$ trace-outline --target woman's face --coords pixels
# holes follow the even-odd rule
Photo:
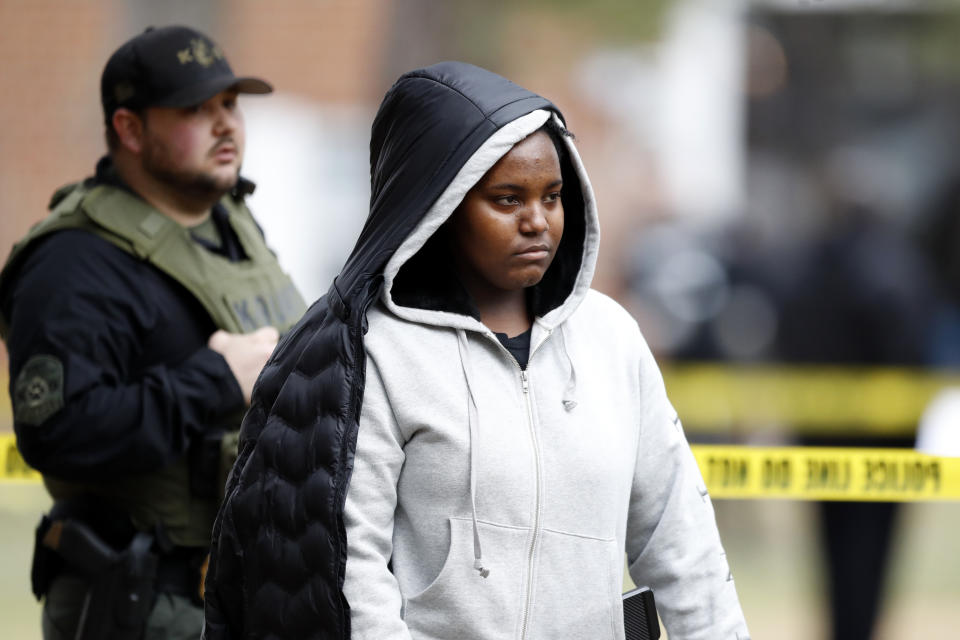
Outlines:
[[[475,300],[487,299],[533,286],[539,282],[552,262],[563,233],[564,213],[560,195],[562,181],[559,159],[551,138],[540,130],[518,143],[490,169],[468,193],[451,218],[452,247],[456,266],[461,280]]]

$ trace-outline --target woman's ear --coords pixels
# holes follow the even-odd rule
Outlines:
[[[143,148],[143,142],[144,124],[142,118],[131,110],[122,107],[115,110],[110,122],[113,127],[121,146],[134,154],[139,154]]]

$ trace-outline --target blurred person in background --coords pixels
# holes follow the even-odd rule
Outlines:
[[[55,504],[38,528],[32,575],[34,594],[43,600],[42,629],[46,640],[122,638],[196,639],[202,628],[202,577],[213,521],[236,449],[236,433],[257,375],[282,333],[300,317],[306,306],[289,277],[281,269],[244,202],[255,186],[239,175],[244,149],[244,123],[237,101],[239,93],[268,93],[273,89],[263,80],[235,76],[218,46],[196,30],[177,26],[146,30],[112,53],[102,73],[101,88],[108,154],[97,163],[95,176],[57,190],[50,203],[51,214],[14,247],[0,278],[1,329],[9,352],[11,392],[17,444],[27,462],[40,471]]]
[[[554,104],[488,71],[464,63],[442,63],[402,75],[382,101],[371,132],[371,212],[348,263],[329,290],[285,340],[263,372],[241,436],[240,455],[215,527],[206,605],[206,640],[246,637],[402,639],[446,638],[621,639],[625,636],[621,597],[624,551],[635,583],[652,587],[672,640],[747,640],[748,634],[706,489],[653,357],[633,319],[616,303],[590,288],[599,248],[598,213],[586,172]]]
[[[777,295],[780,320],[776,347],[780,361],[788,363],[858,366],[922,366],[930,364],[931,342],[940,295],[931,268],[900,228],[872,206],[851,177],[840,171],[829,180],[830,223],[814,238],[796,250],[800,258],[792,267],[790,277],[781,279]],[[835,640],[868,640],[873,637],[880,610],[899,508],[899,503],[826,501],[819,503],[821,537],[826,551],[831,636]],[[804,436],[800,443],[810,446],[883,447],[911,448],[914,444],[914,437],[850,435],[862,431],[862,425],[837,425],[837,435]],[[903,431],[913,430],[918,425],[910,423]]]

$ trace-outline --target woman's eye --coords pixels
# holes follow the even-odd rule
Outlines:
[[[514,206],[519,204],[519,200],[516,196],[511,195],[507,196],[502,196],[495,199],[495,201],[498,205],[505,206]]]
[[[554,192],[549,194],[544,198],[545,202],[552,203],[560,200],[561,196],[560,192]]]

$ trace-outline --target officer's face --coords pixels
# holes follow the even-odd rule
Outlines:
[[[151,107],[146,110],[144,122],[142,157],[144,170],[162,182],[174,187],[195,192],[208,192],[214,195],[225,193],[235,185],[242,161],[245,141],[243,117],[237,103],[237,92],[225,91],[196,106],[185,108]]]

